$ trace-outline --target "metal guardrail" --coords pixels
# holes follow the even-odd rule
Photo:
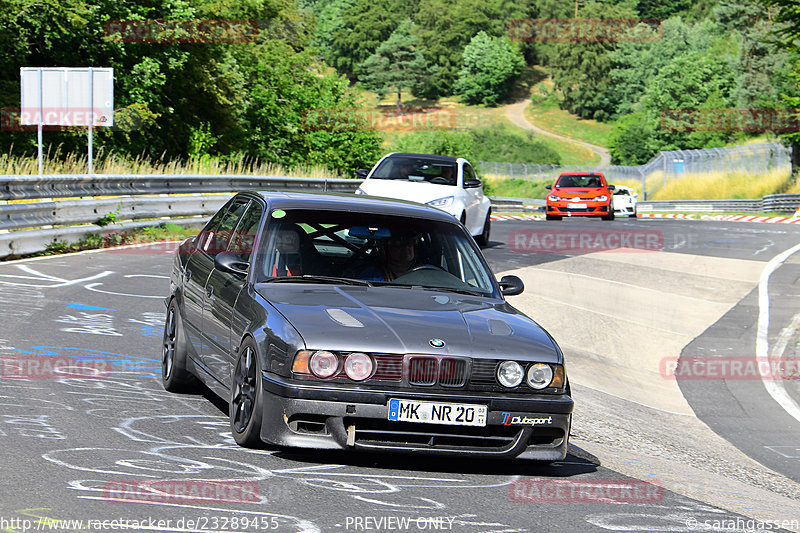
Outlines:
[[[273,190],[308,190],[354,192],[361,180],[250,176],[158,175],[137,176],[129,175],[96,176],[0,176],[0,227],[0,257],[25,254],[43,250],[54,240],[74,242],[89,233],[104,235],[113,232],[153,225],[166,220],[176,224],[201,226],[235,191],[248,189]],[[728,200],[644,201],[639,203],[639,211],[699,211],[732,212],[769,211],[794,213],[800,203],[800,194],[768,195],[760,200]],[[535,211],[545,203],[543,199],[493,197],[492,202],[494,212]],[[94,223],[112,213],[122,222],[101,227]],[[19,203],[7,203],[11,201],[83,197],[79,200],[42,201]],[[95,198],[98,196],[114,196],[110,198]]]
[[[776,194],[766,196],[761,199],[734,199],[712,200],[685,200],[663,201],[642,201],[637,204],[637,211],[642,212],[710,212],[722,213],[749,212],[777,212],[791,214],[795,213],[800,205],[800,194]]]
[[[338,179],[235,175],[179,175],[94,175],[0,176],[0,200],[10,200],[102,196],[170,194],[217,193],[244,190],[282,189],[301,189],[346,192],[353,192],[361,181],[352,179]]]

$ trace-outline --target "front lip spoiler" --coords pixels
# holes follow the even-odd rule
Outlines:
[[[340,386],[311,385],[298,383],[267,372],[262,372],[262,389],[268,393],[284,398],[382,405],[387,405],[390,398],[399,396],[409,399],[423,401],[451,401],[456,400],[461,403],[479,403],[487,405],[489,411],[537,412],[568,415],[572,413],[574,402],[568,394],[538,394],[532,393],[530,397],[511,397],[499,396],[495,393],[483,393],[463,390],[441,393],[437,391],[420,391],[405,389],[351,389]]]

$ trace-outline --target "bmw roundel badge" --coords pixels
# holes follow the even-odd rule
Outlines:
[[[432,347],[437,348],[441,348],[445,346],[445,341],[441,340],[443,339],[434,338],[429,341],[429,343]]]

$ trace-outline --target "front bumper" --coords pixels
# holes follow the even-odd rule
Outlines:
[[[569,395],[503,396],[497,394],[462,391],[445,393],[429,391],[344,389],[340,387],[300,384],[265,372],[262,381],[263,389],[262,440],[278,445],[307,448],[438,454],[453,454],[505,458],[518,457],[550,461],[560,460],[566,456],[573,404]],[[487,423],[485,427],[457,426],[438,424],[398,422],[388,420],[388,403],[390,398],[487,405]],[[535,425],[527,425],[526,418],[540,421]]]
[[[580,207],[582,208],[568,207],[572,202],[548,202],[546,206],[546,212],[548,215],[571,216],[606,216],[609,212],[609,204],[605,203],[601,204],[596,202],[579,202],[587,207]]]

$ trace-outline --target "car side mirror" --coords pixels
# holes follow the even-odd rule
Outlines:
[[[512,275],[506,275],[508,276],[503,276],[499,282],[502,296],[511,296],[521,294],[524,290],[524,283],[519,277]]]
[[[544,187],[548,190],[551,190],[552,189],[552,185],[550,184],[548,184]]]
[[[220,252],[215,256],[214,263],[215,268],[223,272],[230,273],[243,276],[247,275],[250,264],[249,262],[241,261],[238,255],[231,252]]]
[[[357,179],[366,179],[369,173],[369,169],[358,169],[355,171],[355,175]]]
[[[464,188],[477,188],[482,186],[482,182],[478,179],[472,178],[470,178],[464,181]]]
[[[633,196],[634,198],[638,198],[638,193],[634,193]]]
[[[615,186],[613,185],[608,185],[607,187],[609,191],[613,191],[615,190]]]

